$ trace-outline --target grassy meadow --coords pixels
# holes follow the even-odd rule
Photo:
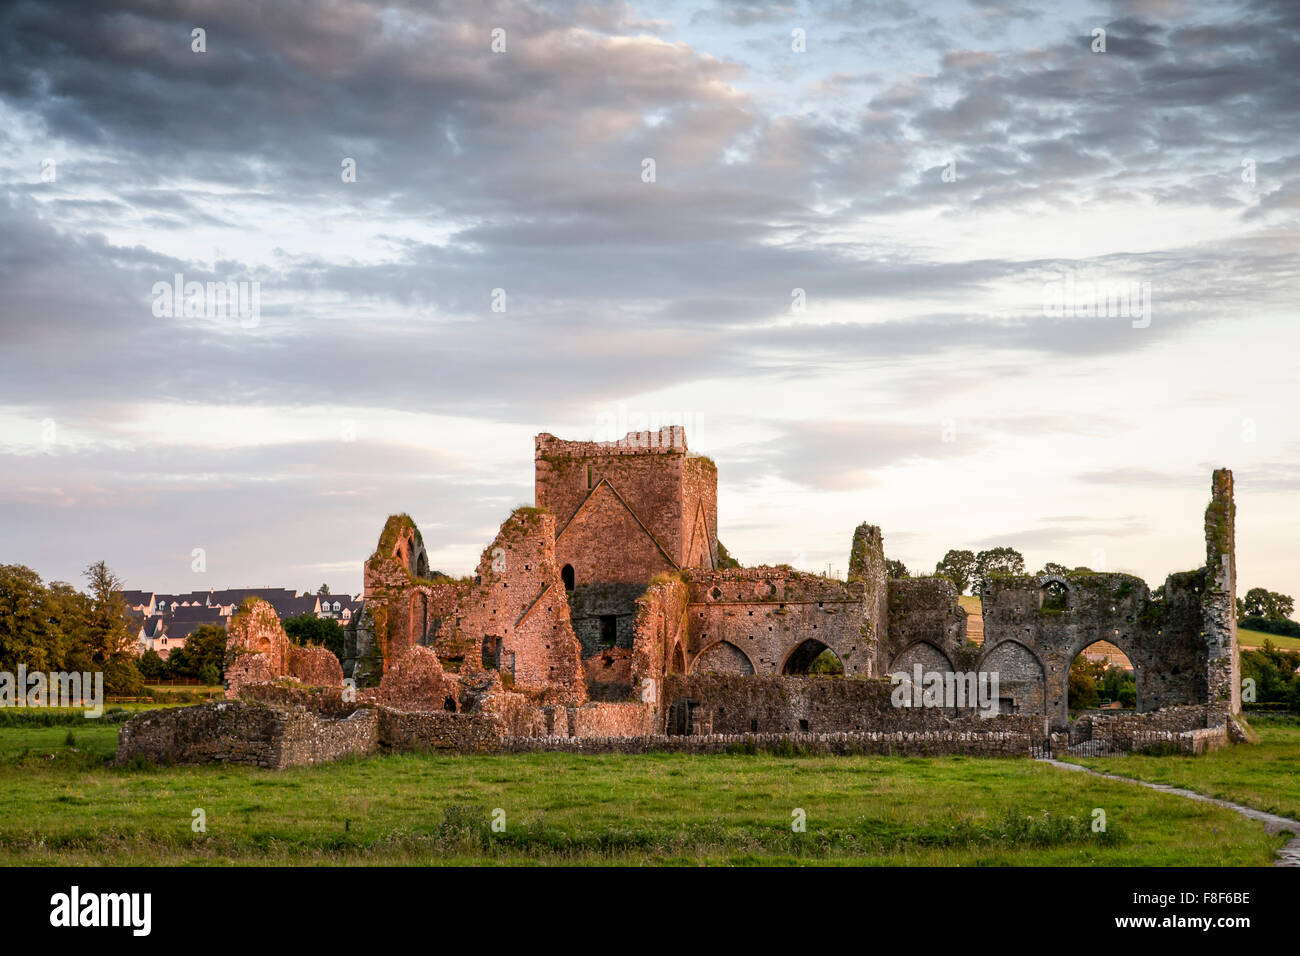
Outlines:
[[[1260,736],[1259,745],[1230,747],[1199,757],[1166,757],[1137,755],[1075,761],[1092,768],[1143,780],[1182,787],[1204,795],[1225,799],[1261,810],[1300,820],[1300,722],[1293,718],[1273,717],[1254,714],[1247,718]]]
[[[0,726],[0,864],[616,864],[1213,865],[1268,865],[1284,840],[1232,812],[1117,781],[1086,777],[1025,759],[645,755],[384,756],[279,772],[236,766],[114,768],[109,764],[120,724],[101,720],[51,725],[16,719]],[[1243,783],[1237,796],[1268,808],[1294,805],[1296,727],[1263,726],[1264,745],[1190,762],[1171,757],[1104,761],[1109,770],[1177,773]],[[204,811],[206,833],[191,829],[196,808]],[[1105,812],[1106,830],[1093,832],[1094,810]],[[493,831],[492,814],[504,812],[504,831]],[[807,819],[805,833],[792,830],[798,811]]]

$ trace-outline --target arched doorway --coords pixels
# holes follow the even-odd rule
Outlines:
[[[1068,710],[1071,716],[1087,711],[1135,711],[1139,709],[1137,669],[1128,655],[1116,645],[1106,640],[1097,640],[1081,648],[1072,659],[1068,674],[1067,689]]]
[[[566,564],[561,571],[562,580],[566,591],[573,591],[575,586],[575,572],[572,564]]]
[[[788,675],[839,676],[844,674],[843,663],[837,654],[821,641],[809,638],[799,644],[788,654],[780,673]]]

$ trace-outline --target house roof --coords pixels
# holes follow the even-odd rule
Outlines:
[[[296,590],[281,588],[235,588],[211,591],[210,603],[214,605],[238,605],[250,597],[255,597],[274,604],[277,599],[281,600],[295,598],[297,594]]]
[[[169,616],[170,621],[195,621],[201,623],[218,623],[223,620],[220,607],[201,606],[181,606],[172,610]]]
[[[303,597],[272,598],[268,600],[282,621],[286,618],[306,614],[314,615],[318,613],[320,599],[315,596],[307,596]]]

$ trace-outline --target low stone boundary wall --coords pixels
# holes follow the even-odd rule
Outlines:
[[[709,754],[757,752],[798,755],[1003,756],[1028,757],[1032,738],[1030,734],[1011,732],[988,732],[931,731],[927,732],[862,732],[821,734],[801,733],[677,735],[646,735],[634,737],[575,737],[505,738],[499,746],[503,753],[558,752],[601,754],[634,754],[654,752],[668,752],[705,755]]]
[[[406,712],[367,703],[347,715],[321,714],[301,705],[242,700],[147,712],[128,720],[120,732],[116,761],[120,764],[139,758],[158,763],[237,763],[281,769],[385,751],[399,753],[490,754],[548,752],[627,754],[658,752],[701,754],[762,752],[780,754],[1028,757],[1042,744],[1045,719],[1011,716],[954,720],[949,727],[828,733],[787,732],[681,735],[652,734],[653,710],[640,704],[604,704],[548,710],[548,735],[518,734],[519,723],[499,713]],[[1123,726],[1123,735],[1096,739],[1124,750],[1202,754],[1229,744],[1227,727],[1184,730],[1139,729],[1133,724],[1106,725],[1110,733]],[[1064,754],[1073,743],[1067,733],[1051,734],[1052,750]]]
[[[1131,730],[1119,737],[1100,737],[1083,740],[1072,740],[1070,734],[1063,732],[1051,734],[1052,753],[1067,757],[1072,751],[1078,756],[1124,755],[1130,753],[1200,755],[1228,746],[1230,742],[1229,730],[1226,726],[1179,731],[1153,730]],[[1101,748],[1096,751],[1089,750],[1089,744],[1095,743]]]
[[[1172,740],[1179,735],[1208,729],[1207,709],[1203,706],[1190,705],[1171,707],[1144,713],[1108,714],[1087,714],[1079,718],[1069,732],[1069,744],[1075,744],[1088,741],[1097,741],[1118,750],[1134,750],[1162,740]]]
[[[343,718],[322,717],[303,708],[274,707],[250,701],[218,701],[190,707],[165,709],[143,713],[126,722],[119,733],[116,764],[129,763],[138,757],[154,763],[225,763],[248,764],[276,769],[332,761],[346,756],[371,754],[377,748],[379,719],[373,710],[359,710]]]
[[[446,712],[404,712],[378,707],[379,745],[384,749],[396,752],[436,752],[460,754],[498,752],[503,735],[502,719],[494,714],[458,714]]]

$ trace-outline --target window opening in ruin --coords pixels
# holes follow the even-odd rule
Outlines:
[[[1066,587],[1058,581],[1049,581],[1041,590],[1040,595],[1041,599],[1040,606],[1043,611],[1052,612],[1062,612],[1067,609],[1068,595]]]
[[[600,618],[600,639],[603,646],[610,647],[615,646],[617,639],[617,617],[614,615],[602,615]]]
[[[572,591],[575,586],[575,573],[572,564],[566,564],[563,568],[561,574],[566,591]]]
[[[482,663],[485,668],[490,670],[497,669],[499,665],[500,642],[500,638],[495,636],[485,636],[483,640],[482,649]]]
[[[454,698],[449,696],[450,697],[445,698],[444,705],[444,710],[448,712],[456,712],[456,702]]]
[[[593,472],[592,465],[588,464],[586,467],[586,472],[587,486],[588,490],[593,489]]]

